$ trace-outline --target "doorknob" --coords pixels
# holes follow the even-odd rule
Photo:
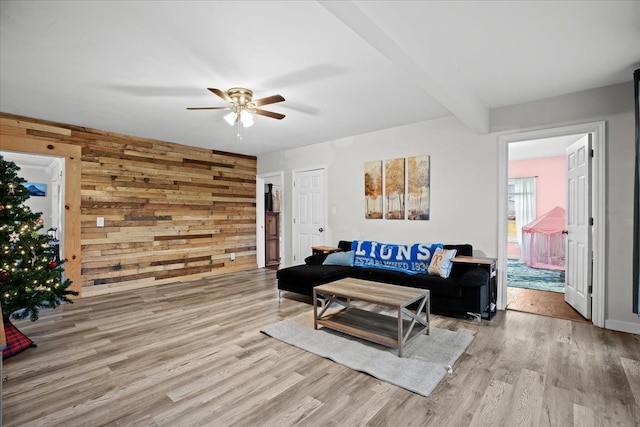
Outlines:
[[[324,230],[325,229],[321,227],[320,229],[319,227],[319,232],[323,232]]]
[[[568,230],[564,230],[563,232],[562,230],[562,234],[564,234],[568,235]]]

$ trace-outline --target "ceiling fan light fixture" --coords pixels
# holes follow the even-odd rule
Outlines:
[[[253,100],[253,93],[250,89],[234,87],[225,92],[215,88],[208,88],[208,90],[230,104],[228,107],[187,107],[188,110],[232,110],[222,118],[231,126],[237,125],[237,134],[238,138],[242,139],[242,128],[249,127],[254,124],[254,114],[281,120],[286,115],[262,109],[260,107],[285,101],[284,97],[280,95],[275,95]]]
[[[253,125],[254,123],[253,119],[253,115],[248,111],[243,109],[240,113],[240,120],[242,123],[243,127],[249,127]]]
[[[237,117],[237,116],[235,112],[230,112],[224,116],[224,120],[230,125],[233,126],[236,121]]]

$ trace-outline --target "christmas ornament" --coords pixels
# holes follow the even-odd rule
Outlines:
[[[56,261],[52,261],[48,263],[49,268],[53,269],[57,267],[58,263]]]
[[[0,272],[0,280],[2,280],[3,281],[8,279],[9,277],[9,273],[5,271],[1,271],[3,272]]]
[[[14,231],[9,235],[9,242],[13,243],[17,243],[19,240],[19,234]]]

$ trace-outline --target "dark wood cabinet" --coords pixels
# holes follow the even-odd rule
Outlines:
[[[280,261],[279,253],[280,253],[279,245],[280,239],[280,221],[278,212],[265,212],[265,265],[270,266],[279,265]]]

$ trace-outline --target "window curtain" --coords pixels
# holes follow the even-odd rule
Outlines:
[[[636,155],[635,168],[634,191],[634,232],[633,236],[634,240],[633,249],[633,312],[640,316],[640,69],[634,71],[635,113],[635,139]]]
[[[518,242],[521,252],[521,262],[529,258],[529,246],[528,242],[523,242],[522,227],[527,225],[532,221],[536,219],[536,185],[534,176],[529,178],[518,178],[514,179],[514,198],[516,218],[516,231],[518,238]]]

